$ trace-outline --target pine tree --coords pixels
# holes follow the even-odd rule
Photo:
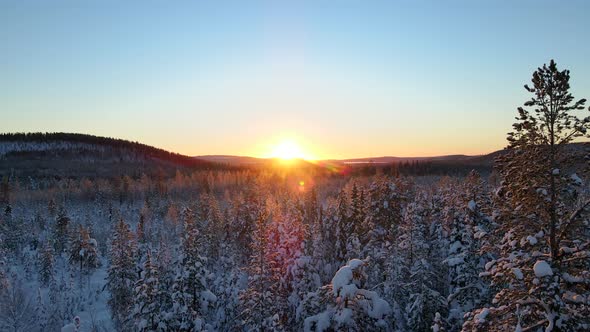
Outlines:
[[[145,218],[146,220],[145,214],[141,211],[140,215],[136,230],[136,236],[138,244],[138,246],[144,245],[147,243],[146,232],[146,225]]]
[[[481,179],[476,172],[471,172],[460,186],[446,195],[444,199],[445,205],[444,214],[450,229],[450,234],[448,250],[448,256],[445,260],[449,270],[449,288],[448,303],[449,307],[448,324],[453,329],[460,329],[463,324],[463,317],[465,313],[481,306],[488,293],[487,284],[478,276],[488,258],[488,254],[481,252],[481,236],[485,235],[486,223],[487,218],[483,213],[481,208],[489,204],[483,191]]]
[[[136,282],[134,290],[134,305],[132,313],[132,317],[134,321],[134,329],[141,332],[158,331],[160,327],[160,318],[161,308],[159,282],[158,270],[152,259],[152,254],[148,250],[140,278]]]
[[[218,298],[216,304],[214,321],[215,325],[214,328],[218,330],[226,330],[235,323],[235,321],[239,314],[239,287],[241,272],[237,263],[237,255],[235,243],[228,241],[222,241],[220,247],[220,252],[224,253],[219,258],[219,263],[217,266],[216,278],[213,283],[213,292]]]
[[[414,266],[414,262],[422,258],[427,257],[428,247],[426,240],[426,236],[427,232],[426,227],[427,222],[426,217],[425,197],[418,196],[415,201],[408,204],[405,209],[401,225],[400,226],[400,235],[399,248],[404,254],[404,266],[408,275],[410,270]]]
[[[346,244],[347,250],[347,258],[360,257],[361,253],[361,249],[364,245],[367,229],[365,226],[365,212],[364,191],[358,187],[356,183],[353,183],[350,195],[350,210],[349,217],[345,219],[347,223],[346,229],[348,230],[347,235],[347,240]]]
[[[34,318],[35,314],[35,308],[32,304],[31,298],[25,292],[23,288],[22,281],[15,274],[10,277],[9,287],[5,291],[0,293],[0,331],[30,331],[35,328],[36,322]]]
[[[373,289],[383,294],[385,300],[392,305],[393,314],[388,317],[389,325],[398,330],[405,330],[403,312],[401,302],[404,302],[407,296],[405,290],[399,286],[406,282],[404,271],[404,253],[400,246],[400,237],[403,219],[403,209],[407,199],[407,186],[400,178],[393,181],[379,176],[369,187],[369,193],[370,207],[368,211],[368,226],[370,230],[368,234],[368,242],[362,257],[370,257],[371,265],[367,271],[369,284],[375,285]]]
[[[3,240],[1,236],[0,239],[0,293],[6,290],[8,286],[7,273],[6,269],[7,269],[6,253],[3,244]]]
[[[4,212],[2,216],[0,216],[0,236],[2,236],[4,248],[9,252],[20,253],[25,239],[25,226],[22,220],[14,217],[13,218],[11,205],[7,204]]]
[[[308,310],[302,312],[307,316],[304,320],[304,331],[324,331],[328,330],[341,331],[388,331],[387,318],[392,312],[390,305],[375,292],[365,289],[366,276],[364,269],[366,262],[356,259],[352,259],[337,271],[330,284],[321,288],[317,292],[309,294],[303,304]],[[310,309],[317,312],[308,311]]]
[[[406,307],[406,323],[410,330],[415,331],[422,331],[426,332],[431,330],[431,322],[435,319],[435,314],[446,308],[446,300],[442,294],[436,290],[437,275],[431,264],[424,258],[415,260],[410,271],[409,282],[408,286],[409,292],[409,296],[408,303]]]
[[[57,212],[57,205],[54,199],[53,198],[49,200],[47,207],[49,214],[52,218],[55,217],[55,216]]]
[[[395,255],[393,250],[397,245],[399,230],[402,218],[402,205],[404,198],[397,185],[382,177],[377,177],[371,184],[369,188],[369,207],[367,215],[367,224],[366,245],[363,252],[363,257],[371,257],[372,267],[371,271],[369,275],[369,280],[376,285],[382,285],[388,276],[387,267],[389,259]]]
[[[35,309],[36,313],[36,317],[39,330],[40,331],[45,331],[47,324],[48,319],[47,314],[46,306],[41,294],[41,290],[39,287],[37,290],[36,305]]]
[[[243,262],[247,262],[253,253],[254,237],[254,232],[258,218],[261,212],[266,209],[264,200],[263,199],[264,195],[259,184],[251,184],[246,187],[245,191],[241,196],[235,206],[236,210],[235,219],[233,223],[233,228],[236,232],[237,241],[240,245],[241,251],[243,254]]]
[[[167,323],[170,328],[183,331],[200,330],[206,328],[205,316],[216,300],[216,298],[208,288],[208,284],[207,280],[209,273],[206,267],[207,259],[203,254],[203,241],[194,218],[185,219],[184,231],[178,259],[176,266],[177,271],[172,290],[173,290],[172,298],[173,304],[171,315],[173,320]]]
[[[65,208],[61,207],[59,210],[54,227],[53,232],[53,240],[55,251],[59,256],[65,249],[67,244],[69,228],[70,220],[66,213]]]
[[[500,239],[498,258],[486,264],[486,275],[491,277],[492,285],[498,288],[491,307],[473,311],[464,329],[478,330],[484,328],[495,330],[513,329],[519,324],[523,330],[532,330],[544,325],[546,331],[570,331],[583,329],[590,324],[588,308],[576,299],[589,297],[587,278],[589,271],[588,261],[590,242],[587,231],[587,207],[590,202],[579,186],[582,181],[575,173],[571,175],[571,164],[579,157],[578,150],[567,144],[576,138],[588,137],[587,131],[590,124],[590,117],[578,118],[574,113],[584,108],[585,99],[575,101],[569,90],[569,70],[560,71],[552,59],[549,65],[545,65],[533,73],[532,86],[525,85],[525,89],[534,96],[518,109],[518,121],[513,125],[514,131],[508,134],[509,147],[505,155],[498,160],[498,168],[502,181],[497,197],[496,220],[498,224],[495,236]],[[518,304],[520,317],[516,315]]]
[[[333,217],[333,221],[335,228],[335,239],[334,248],[336,263],[339,265],[343,263],[348,257],[348,247],[349,237],[351,229],[349,220],[348,209],[348,199],[345,191],[342,189],[337,198],[337,208]]]
[[[65,303],[64,296],[64,292],[65,290],[63,286],[64,284],[62,274],[61,278],[54,278],[50,280],[49,287],[49,295],[48,318],[46,324],[48,330],[56,330],[60,329],[63,324],[64,308]]]
[[[11,202],[7,202],[5,207],[4,210],[4,217],[8,219],[12,217],[12,207],[10,203]]]
[[[213,194],[206,195],[206,202],[205,202],[208,206],[206,217],[206,227],[204,228],[207,235],[208,241],[207,251],[205,254],[209,257],[218,257],[220,254],[220,250],[222,234],[224,230],[224,221],[221,210],[220,211],[219,203]]]
[[[267,330],[280,329],[280,325],[274,318],[274,313],[280,311],[282,303],[279,299],[280,275],[277,252],[273,250],[270,244],[272,235],[269,226],[271,218],[266,211],[261,211],[258,216],[253,235],[252,254],[249,264],[245,270],[248,274],[248,287],[240,296],[240,301],[242,324],[247,330],[257,330],[262,331]]]
[[[406,207],[400,228],[399,252],[403,255],[400,270],[397,274],[405,284],[402,290],[394,290],[397,294],[397,303],[405,309],[405,323],[408,329],[414,331],[429,331],[436,312],[445,312],[446,300],[441,291],[441,266],[436,266],[440,261],[435,253],[442,248],[437,242],[440,237],[440,220],[436,220],[436,207],[432,206],[433,198],[422,192],[418,192],[413,202],[409,203]]]
[[[365,201],[365,191],[354,182],[351,191],[351,208],[350,206],[351,211],[350,215],[351,223],[351,232],[357,235],[360,241],[364,239],[367,231],[365,223],[366,212]]]
[[[322,284],[316,267],[317,263],[312,255],[313,251],[314,235],[310,230],[313,225],[305,224],[305,207],[299,197],[286,194],[280,215],[273,223],[271,229],[277,232],[278,237],[271,236],[271,250],[278,252],[277,261],[281,278],[279,290],[280,300],[278,295],[276,301],[283,301],[286,307],[281,311],[276,311],[284,325],[291,327],[296,325],[296,312],[300,302],[308,292],[316,290]]]
[[[89,231],[84,226],[80,225],[76,231],[72,232],[69,247],[69,260],[70,264],[78,266],[80,272],[90,272],[90,269],[97,268],[99,263],[98,258],[98,254],[95,240],[91,239]]]
[[[39,280],[43,286],[47,286],[54,277],[54,256],[53,247],[47,242],[44,247],[39,256]]]
[[[173,305],[172,294],[171,290],[173,289],[176,270],[174,259],[172,257],[174,253],[166,242],[160,239],[160,245],[157,252],[157,257],[151,259],[156,259],[157,261],[158,276],[159,282],[160,305],[162,312],[162,319],[159,325],[163,325],[167,326],[168,322],[164,314],[171,312]]]
[[[305,194],[302,210],[304,231],[304,255],[311,257],[315,266],[324,266],[330,263],[329,251],[330,253],[333,248],[327,248],[326,242],[328,242],[329,236],[326,231],[331,228],[325,223],[323,207],[319,204],[317,191],[315,186],[312,186],[310,190],[306,191]]]
[[[10,184],[8,176],[4,175],[0,184],[0,208],[10,205],[9,204],[11,196],[11,191]]]
[[[116,224],[109,251],[109,261],[110,265],[108,269],[107,285],[110,295],[108,302],[116,325],[123,329],[129,326],[128,318],[133,305],[133,286],[136,280],[135,268],[136,252],[136,243],[128,224],[127,225],[122,219]]]

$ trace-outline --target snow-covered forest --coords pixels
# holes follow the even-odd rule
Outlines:
[[[273,168],[252,170],[179,170],[172,177],[147,175],[97,178],[4,177],[0,187],[0,331],[268,331],[590,331],[590,195],[587,168],[588,146],[570,144],[573,140],[585,137],[590,119],[573,115],[584,108],[584,100],[575,101],[568,91],[569,74],[551,62],[534,73],[530,99],[519,111],[513,132],[508,135],[508,148],[498,157],[492,174],[471,173],[466,176],[393,176],[386,174],[362,176],[315,174],[306,170]]]

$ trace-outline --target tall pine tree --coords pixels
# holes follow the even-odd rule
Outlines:
[[[525,89],[532,94],[531,99],[518,109],[517,122],[513,125],[514,131],[508,134],[509,147],[507,153],[498,160],[498,170],[503,180],[497,196],[497,236],[500,240],[498,258],[486,264],[486,275],[491,276],[492,284],[500,289],[494,297],[493,306],[473,312],[471,318],[466,324],[466,328],[475,330],[486,327],[491,330],[501,330],[514,329],[518,324],[524,329],[532,330],[542,326],[548,331],[566,331],[581,330],[590,326],[588,307],[578,300],[590,296],[587,284],[587,277],[589,273],[590,239],[587,232],[589,198],[580,188],[582,181],[576,173],[572,173],[575,161],[580,157],[579,150],[569,144],[576,138],[589,137],[587,131],[590,126],[590,117],[579,118],[575,113],[584,109],[585,99],[575,101],[570,91],[568,70],[559,71],[555,62],[551,60],[549,65],[545,65],[533,73],[532,86],[525,85]],[[516,315],[518,305],[520,316]]]
[[[128,224],[126,224],[122,218],[116,225],[109,250],[109,266],[106,286],[110,293],[110,297],[108,301],[115,324],[122,329],[128,329],[131,323],[128,319],[132,310],[133,302],[133,289],[137,277],[135,272],[136,252],[136,242]]]

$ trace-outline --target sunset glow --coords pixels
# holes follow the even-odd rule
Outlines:
[[[544,43],[530,43],[528,29],[537,22],[528,5],[515,6],[509,2],[470,2],[462,11],[441,1],[431,1],[430,5],[381,0],[368,5],[361,1],[321,3],[307,1],[235,2],[228,11],[206,1],[192,1],[176,6],[131,1],[120,4],[49,5],[41,1],[6,1],[0,4],[0,30],[10,34],[2,39],[5,52],[0,57],[0,107],[3,111],[0,132],[77,132],[136,141],[190,156],[221,155],[314,159],[319,160],[387,156],[420,157],[456,154],[479,155],[504,148],[507,128],[512,124],[514,107],[523,99],[524,90],[513,89],[527,81],[536,65],[554,57],[576,73],[576,90],[590,92],[590,43],[581,43],[590,27],[586,16],[590,3],[579,0],[576,5],[560,6],[560,16],[545,33],[548,40],[560,40],[560,46],[553,49]],[[274,135],[288,133],[296,144],[279,147]],[[554,5],[539,6],[538,18],[552,16]],[[109,29],[96,29],[107,21]]]
[[[310,156],[305,154],[301,148],[295,141],[291,140],[286,140],[279,143],[274,149],[270,157],[274,158],[278,158],[283,160],[302,159],[311,159]]]

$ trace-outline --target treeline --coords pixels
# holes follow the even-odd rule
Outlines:
[[[461,161],[442,161],[420,160],[415,160],[411,161],[405,161],[382,164],[370,164],[351,166],[350,174],[368,176],[382,174],[394,176],[466,176],[473,170],[481,174],[488,175],[493,172],[493,162],[484,160],[480,162],[476,163]]]

